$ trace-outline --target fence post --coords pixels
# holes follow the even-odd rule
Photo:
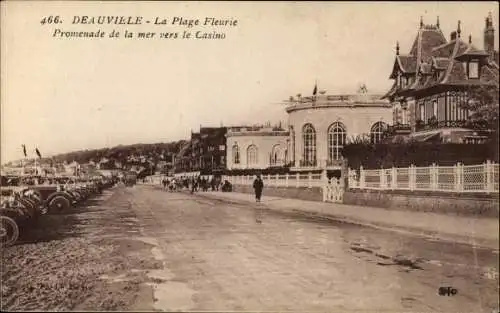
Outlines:
[[[308,188],[312,188],[312,174],[313,173],[309,172],[308,179]]]
[[[459,162],[454,166],[455,180],[455,191],[459,192],[463,191],[462,179],[463,177],[463,168],[461,163]]]
[[[485,163],[486,176],[485,174],[486,182],[486,191],[490,193],[490,192],[494,192],[494,179],[493,181],[494,175],[494,167],[490,160],[487,160],[486,165]]]
[[[286,173],[285,178],[285,187],[288,187],[289,185],[289,175],[290,174]]]
[[[438,173],[437,168],[435,163],[433,163],[430,168],[430,186],[432,191],[437,191],[438,189]]]
[[[391,190],[397,189],[397,168],[394,167],[394,165],[391,169]]]
[[[322,194],[323,202],[325,202],[327,201],[327,197],[329,185],[328,179],[326,174],[326,170],[323,170],[322,172],[321,179],[322,183],[323,181],[322,188]]]
[[[382,190],[386,189],[385,176],[384,169],[382,168],[380,168],[379,173],[379,189],[383,189]]]
[[[298,188],[300,187],[300,183],[299,178],[300,180],[300,174],[298,173],[296,173],[296,187]]]
[[[416,175],[415,166],[412,164],[411,164],[408,170],[409,178],[409,187],[411,191],[414,191],[416,188]]]
[[[354,179],[353,176],[353,172],[350,167],[349,169],[348,167],[347,171],[348,179],[348,184],[349,188],[353,188],[353,183]]]
[[[360,166],[360,170],[359,187],[360,189],[364,189],[365,187],[365,173],[363,167],[364,166]]]

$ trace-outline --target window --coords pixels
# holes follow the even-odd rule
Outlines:
[[[436,119],[437,118],[438,112],[438,107],[436,99],[435,101],[433,101],[432,105],[433,111],[433,115]]]
[[[342,150],[344,145],[346,141],[346,129],[343,124],[339,122],[335,122],[329,127],[328,132],[328,160],[330,161],[334,160],[338,160],[342,158]]]
[[[256,165],[258,161],[257,148],[255,145],[250,145],[247,149],[247,166]]]
[[[402,124],[408,124],[408,112],[407,108],[403,108],[402,115]]]
[[[450,120],[454,121],[455,120],[457,119],[457,106],[456,97],[454,93],[451,93],[449,97],[450,109]]]
[[[283,163],[283,153],[280,145],[279,144],[272,146],[271,159],[271,164],[274,165],[279,165]]]
[[[420,120],[425,121],[425,105],[426,104],[422,103],[419,105],[420,111]]]
[[[478,62],[476,61],[472,61],[468,63],[468,73],[469,79],[475,79],[479,78],[479,69]]]
[[[393,114],[393,122],[394,124],[398,124],[400,122],[399,119],[400,110],[397,106],[395,109],[394,107]]]
[[[385,123],[381,122],[376,122],[371,128],[370,133],[370,137],[371,143],[375,144],[380,142],[382,138],[383,132],[385,131],[386,127]]]
[[[225,151],[225,146],[223,145],[219,145],[219,150],[221,151]]]
[[[239,148],[237,144],[236,144],[232,146],[233,163],[236,164],[240,164],[240,155]]]
[[[306,124],[303,128],[303,159],[306,166],[314,166],[316,162],[316,133],[314,127],[310,124]]]

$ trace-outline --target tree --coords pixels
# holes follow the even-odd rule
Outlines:
[[[473,112],[469,120],[474,123],[485,123],[489,129],[498,131],[499,103],[499,89],[498,85],[493,86],[491,85],[480,85],[482,86],[472,87],[467,90],[470,100],[462,104],[463,109],[464,108],[468,109]]]

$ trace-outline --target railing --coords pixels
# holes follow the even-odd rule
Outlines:
[[[391,190],[408,190],[413,191],[417,190],[428,191],[453,192],[490,193],[499,192],[499,164],[493,163],[488,160],[485,164],[465,166],[459,163],[453,166],[439,166],[433,165],[429,167],[419,167],[411,166],[407,168],[395,168],[371,170],[366,170],[361,167],[359,170],[355,170],[349,169],[349,188],[358,189]]]
[[[296,188],[305,187],[309,188],[318,187],[323,187],[325,183],[325,179],[323,177],[321,173],[316,174],[310,173],[294,173],[292,174],[288,174],[262,175],[261,177],[263,181],[265,186],[284,187],[298,187]],[[231,184],[236,185],[252,186],[256,175],[241,175],[239,176],[226,176],[222,177],[222,180],[228,180]]]
[[[326,166],[329,167],[337,167],[342,166],[343,162],[343,159],[337,159],[339,160],[331,159],[330,160],[326,160]]]
[[[421,120],[416,125],[416,131],[428,130],[444,128],[452,128],[457,127],[464,128],[468,128],[476,130],[487,129],[488,127],[487,123],[479,121],[461,120],[435,121],[431,121],[431,120],[424,124]]]
[[[318,163],[316,159],[314,160],[300,160],[299,163],[300,167],[317,167]]]
[[[411,125],[407,124],[394,124],[396,125],[388,126],[386,132],[389,135],[394,135],[407,134],[411,133]]]

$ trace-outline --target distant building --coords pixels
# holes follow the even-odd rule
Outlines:
[[[285,166],[288,162],[288,148],[289,132],[279,127],[250,126],[248,127],[229,127],[226,135],[227,141],[227,167],[229,170],[242,169],[264,169],[272,167],[280,167]]]
[[[473,87],[490,85],[498,87],[499,81],[498,51],[494,51],[494,35],[493,20],[490,14],[486,19],[483,41],[484,50],[479,49],[474,45],[471,35],[466,41],[462,40],[460,20],[457,29],[450,34],[449,41],[440,30],[439,19],[435,25],[426,25],[421,21],[417,34],[408,54],[399,54],[399,44],[396,45],[396,54],[390,78],[394,80],[394,84],[384,97],[392,102],[393,114],[393,122],[392,133],[397,134],[407,134],[421,141],[468,142],[467,138],[474,137],[476,132],[471,126],[468,119],[472,112],[464,108],[464,104],[471,100],[468,93]]]
[[[200,127],[200,132],[191,134],[191,140],[186,143],[180,150],[178,154],[174,157],[175,173],[193,173],[201,175],[216,175],[221,174],[226,167],[226,138],[225,136],[227,129],[226,127]]]

